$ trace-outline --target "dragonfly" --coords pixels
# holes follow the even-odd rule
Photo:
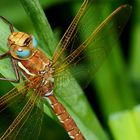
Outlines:
[[[60,103],[56,97],[54,87],[60,82],[57,79],[61,73],[63,74],[69,70],[69,68],[80,62],[78,57],[90,47],[91,51],[91,55],[98,55],[98,51],[93,51],[98,49],[98,46],[94,48],[94,42],[98,41],[99,42],[98,38],[101,34],[103,37],[102,32],[108,33],[108,29],[106,32],[106,27],[111,26],[113,27],[112,23],[114,20],[117,21],[116,27],[119,35],[126,23],[130,13],[131,9],[130,5],[121,5],[114,11],[90,34],[88,38],[84,41],[71,52],[67,55],[65,55],[66,51],[71,44],[75,37],[78,31],[77,27],[84,14],[85,14],[88,6],[89,0],[84,0],[78,12],[59,42],[53,54],[52,59],[48,58],[44,52],[38,47],[37,41],[33,35],[24,32],[16,31],[13,26],[8,20],[1,16],[0,15],[0,19],[2,20],[9,26],[10,34],[7,41],[9,47],[8,51],[0,55],[0,59],[3,59],[5,57],[10,57],[13,70],[16,76],[16,79],[5,78],[1,77],[0,80],[3,80],[18,83],[21,79],[21,74],[24,78],[23,84],[21,84],[4,95],[0,99],[0,111],[2,112],[6,108],[5,104],[10,103],[10,101],[14,102],[14,99],[23,99],[25,102],[22,107],[17,116],[14,120],[1,136],[0,140],[17,139],[22,130],[25,134],[27,128],[24,126],[27,121],[30,120],[32,113],[35,107],[34,115],[37,109],[39,110],[37,106],[41,102],[43,102],[43,98],[47,99],[49,105],[52,110],[68,134],[71,139],[78,140],[85,140],[86,138],[78,127],[78,126],[64,106]],[[35,119],[38,121],[41,117],[42,114],[40,110],[40,117]],[[120,20],[123,16],[124,20],[120,22]],[[39,128],[37,132],[39,134]],[[27,98],[24,100],[25,96]],[[63,90],[63,87],[60,89]]]

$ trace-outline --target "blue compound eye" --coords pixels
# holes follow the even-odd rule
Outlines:
[[[32,36],[33,43],[33,47],[37,48],[36,47],[38,46],[38,43],[34,36]]]
[[[30,50],[17,50],[16,53],[17,56],[21,58],[28,58],[29,57],[31,53]]]

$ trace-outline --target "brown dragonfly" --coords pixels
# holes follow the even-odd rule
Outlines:
[[[38,46],[35,37],[30,34],[22,32],[15,31],[13,25],[3,17],[0,17],[5,23],[9,25],[10,34],[7,41],[9,48],[9,50],[0,56],[0,60],[8,56],[10,57],[14,72],[16,76],[16,79],[4,78],[0,78],[0,80],[3,80],[18,83],[20,80],[20,76],[19,71],[24,78],[23,84],[21,84],[4,95],[0,99],[0,108],[1,112],[10,105],[14,104],[15,100],[21,101],[16,107],[17,116],[11,123],[9,127],[4,131],[0,138],[0,140],[11,139],[19,139],[22,137],[21,132],[26,134],[27,128],[25,124],[31,120],[33,114],[37,116],[35,125],[38,127],[38,132],[34,131],[33,136],[36,132],[39,136],[40,127],[39,129],[39,124],[43,114],[39,107],[43,108],[42,103],[44,100],[42,99],[47,99],[48,103],[62,125],[67,132],[71,139],[78,140],[85,140],[85,137],[80,130],[77,125],[68,112],[64,106],[60,103],[56,97],[54,88],[61,83],[61,78],[58,77],[64,74],[68,75],[70,70],[71,66],[78,66],[78,64],[82,64],[80,60],[83,58],[83,53],[87,50],[89,51],[92,57],[93,61],[96,61],[96,56],[100,55],[103,59],[105,57],[100,54],[106,54],[107,47],[105,44],[101,43],[104,47],[99,46],[101,45],[94,46],[94,43],[98,42],[102,42],[105,38],[118,37],[128,18],[131,10],[131,7],[127,5],[122,5],[114,11],[93,31],[91,33],[88,38],[79,45],[74,49],[67,56],[67,48],[74,42],[75,38],[78,33],[78,25],[86,12],[88,5],[88,0],[84,0],[77,14],[64,34],[62,38],[58,44],[54,53],[52,59],[49,59],[41,49],[36,47]],[[110,30],[115,28],[116,32],[113,36],[109,34]],[[97,66],[94,66],[95,70],[99,67],[98,63]],[[99,50],[104,53],[99,54]],[[63,86],[60,86],[61,90],[63,90]],[[119,20],[123,18],[123,21]],[[37,137],[34,137],[35,140]]]

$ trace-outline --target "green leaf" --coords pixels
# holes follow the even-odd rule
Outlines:
[[[111,115],[110,116],[109,121],[109,125],[112,132],[115,140],[126,140],[124,139],[129,140],[139,140],[140,138],[139,132],[135,123],[135,119],[133,115],[133,112],[129,110],[126,111],[115,113]]]

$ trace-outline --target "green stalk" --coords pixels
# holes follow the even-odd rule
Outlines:
[[[131,47],[129,53],[130,51],[130,76],[132,80],[135,87],[135,93],[137,93],[137,97],[140,99],[139,95],[140,87],[140,60],[139,62],[140,58],[140,17],[139,19],[140,15],[139,16],[140,11],[139,7],[140,5],[140,1],[138,0],[136,0],[135,3],[135,12],[133,14],[132,19],[133,17],[132,21],[133,19],[132,27],[131,38],[130,36],[131,40],[130,45]]]

